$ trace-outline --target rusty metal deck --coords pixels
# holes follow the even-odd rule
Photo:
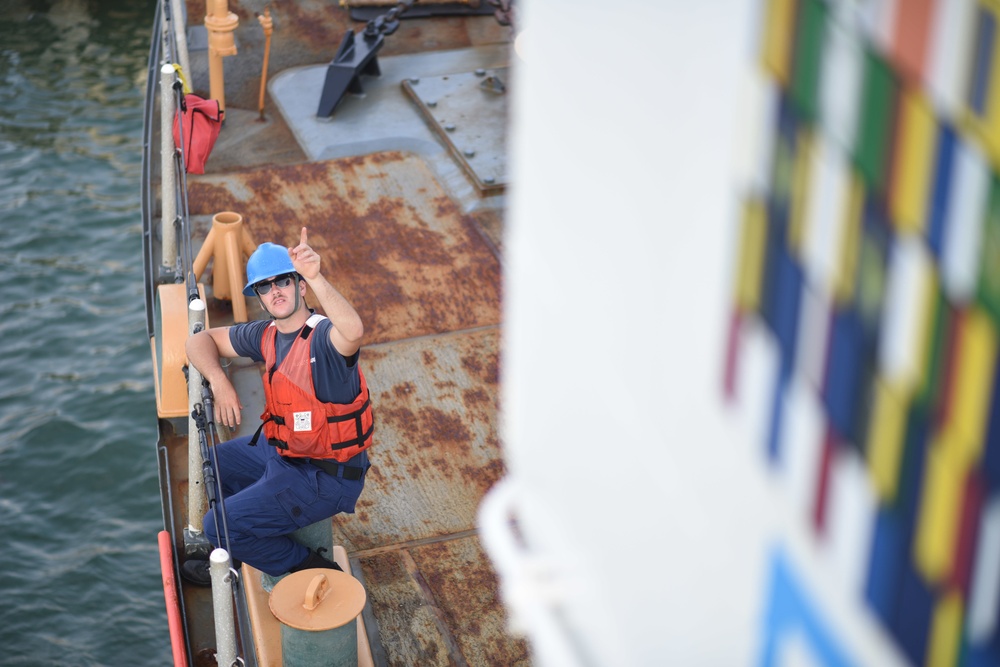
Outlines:
[[[530,665],[527,644],[508,634],[495,576],[476,534],[475,515],[484,493],[503,475],[498,426],[503,196],[478,192],[457,167],[452,173],[441,167],[449,152],[442,144],[438,156],[398,148],[314,162],[270,99],[265,123],[257,120],[256,101],[259,69],[227,63],[227,121],[204,175],[188,177],[190,212],[199,244],[213,213],[229,210],[242,214],[255,241],[295,242],[300,226],[308,226],[310,242],[323,257],[325,275],[352,301],[367,327],[361,359],[372,393],[377,426],[372,469],[355,514],[334,518],[334,536],[363,575],[380,638],[383,665]],[[350,22],[345,10],[321,1],[270,2],[277,23],[270,76],[286,68],[325,63]],[[445,50],[505,42],[509,33],[488,17],[407,20],[387,42],[387,55],[413,53],[431,46]],[[235,371],[246,409],[243,430],[259,411],[260,394],[253,365]],[[261,41],[253,28],[252,3],[245,3],[237,36],[243,54],[260,48]],[[232,322],[230,304],[209,297],[210,318],[214,325]],[[204,10],[189,2],[189,20],[196,23]],[[195,89],[208,86],[193,65]],[[184,486],[184,469],[178,466],[176,486]],[[426,122],[414,103],[414,122]],[[211,264],[202,282],[211,283]]]
[[[301,225],[308,227],[310,242],[324,259],[327,274],[355,306],[366,325],[366,345],[412,337],[499,324],[500,268],[498,259],[472,220],[467,218],[443,190],[419,156],[394,152],[323,162],[274,167],[226,175],[207,175],[189,183],[191,215],[209,217],[215,212],[231,210],[241,213],[257,243],[267,240],[285,244],[296,242]]]

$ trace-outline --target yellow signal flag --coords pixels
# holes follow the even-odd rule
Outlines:
[[[941,584],[951,572],[959,532],[961,508],[964,484],[968,469],[956,454],[956,447],[949,441],[956,436],[947,428],[937,434],[928,447],[920,504],[913,547],[916,568],[931,585]]]
[[[931,629],[925,661],[926,667],[952,667],[958,664],[964,614],[964,602],[960,592],[952,590],[939,598],[938,602],[933,612]]]
[[[983,449],[997,357],[997,333],[988,314],[976,306],[967,311],[960,329],[954,372],[953,394],[949,400],[948,422],[947,427],[956,437],[947,444],[955,448],[955,454],[966,468],[979,460]]]
[[[805,234],[807,201],[810,194],[810,175],[815,166],[817,149],[815,144],[816,139],[811,130],[804,127],[797,131],[796,140],[796,152],[793,163],[788,232],[788,246],[795,257],[801,257],[801,253]]]
[[[765,70],[771,73],[783,88],[787,89],[791,75],[792,54],[794,46],[794,34],[797,0],[768,0],[764,26],[761,52],[762,64]]]
[[[989,113],[984,128],[987,132],[987,145],[994,165],[1000,165],[1000,40],[997,40],[994,32],[991,74],[991,81],[989,85]],[[1000,0],[983,0],[992,15],[994,27],[1000,24]]]
[[[767,234],[767,210],[763,199],[751,198],[744,203],[742,234],[740,245],[739,267],[735,277],[736,281],[734,289],[736,307],[742,312],[756,311],[760,306]]]
[[[842,305],[853,300],[856,284],[856,275],[860,250],[865,192],[864,180],[856,170],[851,169],[848,181],[848,201],[844,213],[843,236],[838,265],[833,284],[833,296],[835,304]]]
[[[877,378],[875,382],[875,393],[872,417],[869,427],[868,442],[866,448],[870,472],[879,501],[883,504],[889,504],[894,500],[898,491],[899,471],[904,447],[907,410],[907,401],[882,378]]]
[[[903,92],[901,103],[899,136],[896,142],[895,163],[890,191],[890,214],[899,233],[922,233],[926,225],[928,193],[932,190],[931,183],[936,143],[936,125],[931,105],[923,94],[914,89]]]

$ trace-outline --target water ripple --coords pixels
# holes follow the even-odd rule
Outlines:
[[[0,609],[0,660],[5,666],[170,664],[155,535],[161,526],[155,452],[156,426],[148,340],[145,336],[138,195],[144,71],[155,0],[51,1],[12,0],[4,3],[4,20],[0,22],[0,216],[0,360],[0,432],[0,523],[5,529],[0,558],[0,588],[5,594]]]

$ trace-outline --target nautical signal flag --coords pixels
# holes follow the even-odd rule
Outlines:
[[[816,535],[828,571],[845,583],[845,595],[865,606],[902,655],[916,665],[1000,665],[1000,0],[886,0],[864,3],[817,0],[768,0],[763,6],[755,87],[758,157],[747,159],[737,264],[733,269],[732,323],[727,351],[727,397],[760,406],[761,463],[778,476],[802,524]],[[750,388],[737,382],[742,366],[757,368],[770,363],[775,372],[753,374],[767,385]]]

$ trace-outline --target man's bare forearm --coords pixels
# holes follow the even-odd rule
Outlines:
[[[317,274],[314,278],[306,280],[326,315],[344,338],[348,341],[354,343],[359,343],[363,337],[364,331],[362,320],[350,302],[321,274]]]
[[[220,352],[211,334],[207,331],[202,331],[188,338],[186,345],[186,350],[189,362],[193,365],[210,384],[214,384],[217,380],[227,377],[221,363]]]

